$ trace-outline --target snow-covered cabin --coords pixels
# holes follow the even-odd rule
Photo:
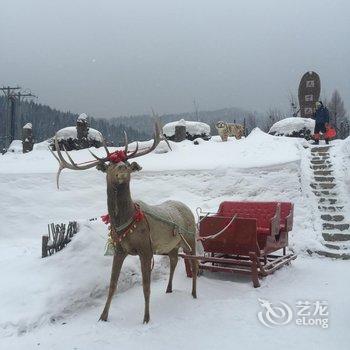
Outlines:
[[[206,123],[193,121],[186,121],[182,119],[174,122],[167,123],[163,128],[163,133],[167,139],[174,141],[175,137],[175,132],[176,126],[185,126],[186,130],[186,139],[190,140],[194,140],[197,138],[201,138],[207,140],[211,138],[210,130],[210,126]]]

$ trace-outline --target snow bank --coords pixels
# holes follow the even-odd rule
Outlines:
[[[350,153],[350,136],[344,140],[337,140],[331,141],[330,156],[331,154],[334,170],[334,174],[331,176],[335,176],[337,181],[338,194],[338,205],[344,206],[343,210],[345,214],[346,218],[350,218]]]
[[[350,158],[350,136],[346,138],[343,142],[342,146],[342,150],[344,153],[344,154],[349,156]]]
[[[222,168],[237,168],[266,167],[293,162],[298,162],[300,159],[300,149],[301,145],[300,140],[294,139],[289,139],[268,135],[256,127],[247,138],[239,140],[230,137],[227,143],[218,142],[219,137],[214,137],[209,141],[195,145],[190,141],[186,140],[175,145],[174,151],[166,154],[150,154],[137,160],[145,170],[154,171],[179,170],[198,170]],[[171,143],[172,147],[175,143]]]
[[[166,137],[170,137],[175,135],[175,127],[178,125],[186,126],[186,132],[191,135],[210,135],[210,127],[208,124],[200,122],[190,121],[186,121],[183,119],[179,120],[181,121],[177,121],[166,124],[163,128],[163,133]]]
[[[20,140],[13,140],[10,145],[8,149],[8,152],[17,153],[23,153],[23,148],[22,141]]]
[[[79,222],[80,230],[67,247],[54,255],[45,259],[38,259],[37,254],[29,254],[19,247],[14,247],[1,257],[2,275],[6,274],[8,286],[12,286],[10,294],[8,288],[0,288],[1,311],[0,316],[0,333],[7,334],[22,334],[30,331],[44,324],[57,322],[61,320],[96,304],[96,300],[107,295],[107,288],[112,262],[112,258],[103,255],[107,233],[106,226],[101,223]],[[118,289],[122,292],[137,284],[141,284],[141,276],[138,257],[130,257],[125,261],[118,285]],[[153,276],[154,280],[165,274],[165,266],[161,257],[157,257]],[[11,254],[15,254],[19,260],[10,264],[5,263],[11,260]],[[25,289],[25,297],[22,295]],[[18,300],[17,304],[12,302]]]
[[[139,158],[137,160],[144,170],[151,171],[196,170],[204,170],[220,168],[236,168],[267,167],[300,161],[300,149],[304,140],[292,138],[285,138],[269,135],[256,127],[247,138],[239,140],[230,137],[227,143],[223,143],[219,136],[214,136],[208,141],[195,146],[192,141],[186,140],[180,143],[169,141],[173,150],[169,152],[168,147],[164,141],[161,142],[156,151]],[[57,162],[43,144],[35,147],[35,151],[22,156],[7,154],[0,158],[0,172],[21,173],[25,172],[32,173],[49,172],[54,174],[57,170]],[[83,162],[93,159],[87,149],[76,151],[70,151],[72,158],[77,162]],[[103,148],[91,149],[97,156],[104,157],[105,153]],[[144,142],[139,142],[139,149],[150,147],[152,140]],[[136,144],[132,143],[129,148],[133,150]],[[110,147],[111,152],[119,148]],[[75,128],[67,128],[71,130]]]
[[[39,143],[35,143],[33,149],[37,151],[47,151],[50,145],[50,141],[49,140],[45,140],[45,141]]]
[[[275,123],[271,128],[269,132],[270,134],[279,135],[291,136],[294,134],[292,133],[297,133],[301,131],[302,130],[307,130],[311,133],[313,132],[315,124],[315,120],[308,118],[292,117],[294,118],[286,118]]]
[[[73,127],[66,127],[57,131],[56,135],[59,141],[60,140],[77,139],[77,131],[76,127],[71,126]],[[95,129],[91,128],[89,128],[88,133],[88,139],[93,140],[100,142],[104,141],[103,140],[103,137],[101,133]]]
[[[151,324],[142,325],[143,303],[139,259],[135,257],[127,257],[120,276],[119,288],[111,306],[109,323],[97,322],[107,296],[112,259],[103,255],[107,229],[100,221],[90,222],[85,219],[97,217],[107,212],[105,174],[92,169],[86,172],[62,171],[60,192],[55,189],[55,175],[57,162],[46,148],[46,143],[37,144],[32,152],[25,154],[8,153],[0,157],[0,192],[2,196],[0,239],[1,286],[0,291],[0,342],[3,349],[116,349],[163,349],[165,343],[169,349],[196,347],[204,349],[228,348],[235,344],[247,349],[255,347],[268,348],[305,349],[316,342],[319,349],[348,348],[347,326],[348,296],[350,292],[349,262],[307,256],[306,249],[320,249],[321,222],[316,199],[310,186],[310,150],[302,148],[306,140],[271,136],[255,128],[246,139],[238,140],[231,138],[223,144],[218,136],[196,145],[189,141],[171,144],[173,151],[166,153],[153,153],[135,160],[145,169],[132,175],[131,190],[133,197],[155,205],[169,199],[182,200],[194,211],[199,205],[205,210],[216,210],[222,200],[270,200],[293,201],[295,205],[294,228],[290,235],[290,246],[300,255],[292,264],[263,279],[260,288],[254,290],[248,277],[215,273],[205,273],[198,279],[198,299],[194,301],[190,295],[191,281],[185,275],[183,262],[179,261],[174,280],[174,291],[171,295],[165,293],[168,275],[168,257],[156,257],[151,288]],[[257,298],[262,298],[274,303],[285,302],[294,309],[298,300],[311,301],[326,300],[329,304],[331,326],[327,329],[290,324],[270,330],[258,322],[257,314],[262,311]],[[80,231],[63,251],[45,259],[40,259],[40,242],[49,222],[67,222],[74,219],[80,222]],[[337,169],[349,168],[349,139],[342,141],[334,141],[333,158],[339,154]],[[75,161],[80,162],[92,159],[87,149],[69,152]],[[140,149],[151,146],[152,141],[140,142]],[[104,149],[92,149],[94,153],[103,157]],[[350,178],[344,171],[344,181]],[[134,143],[129,145],[132,151]]]

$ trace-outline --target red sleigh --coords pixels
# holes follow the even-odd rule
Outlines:
[[[259,277],[267,276],[296,258],[295,254],[285,252],[288,245],[288,232],[293,228],[293,204],[288,202],[235,202],[228,201],[220,203],[218,213],[208,213],[200,218],[198,238],[202,243],[205,252],[203,256],[180,255],[185,258],[187,276],[192,275],[188,266],[188,259],[198,259],[200,269],[205,270],[235,273],[250,274],[255,288],[260,286]],[[275,254],[281,249],[281,255]]]

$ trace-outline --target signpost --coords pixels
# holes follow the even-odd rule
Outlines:
[[[321,87],[320,79],[318,74],[312,71],[308,71],[310,72],[305,73],[302,78],[299,85],[298,95],[299,101],[300,111],[301,117],[306,118],[311,118],[315,110],[315,102],[319,99]]]

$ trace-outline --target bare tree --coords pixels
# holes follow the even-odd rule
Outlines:
[[[349,130],[348,131],[349,122],[343,100],[342,99],[338,90],[334,90],[330,100],[327,104],[330,114],[330,122],[335,128],[340,138],[344,138],[348,136]]]
[[[300,110],[296,96],[291,92],[289,92],[289,97],[290,113],[292,117],[297,117],[297,116],[300,111]]]
[[[257,128],[257,124],[255,115],[250,113],[245,119],[245,126],[247,136],[256,126]]]
[[[276,108],[270,108],[266,115],[264,124],[263,125],[263,129],[265,132],[269,132],[269,131],[274,124],[280,120],[284,119],[285,117],[281,111]]]

